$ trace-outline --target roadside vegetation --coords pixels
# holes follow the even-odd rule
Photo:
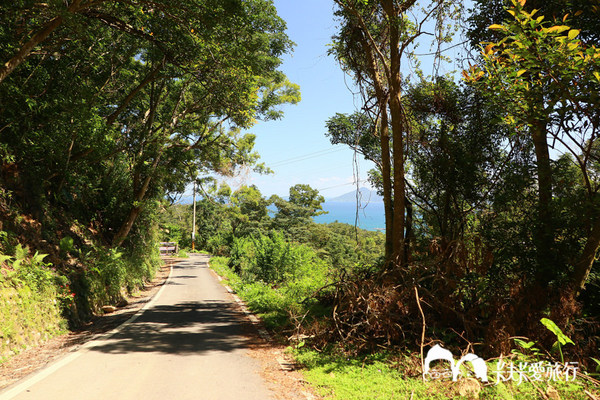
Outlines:
[[[210,180],[203,188],[208,195],[202,196],[197,203],[197,224],[196,248],[205,249],[212,255],[211,265],[248,304],[251,309],[261,315],[267,326],[290,336],[302,325],[317,321],[328,312],[327,307],[320,303],[316,296],[317,292],[328,293],[333,287],[333,283],[375,264],[382,259],[384,235],[379,232],[365,231],[343,223],[336,222],[325,225],[314,223],[311,218],[322,213],[323,197],[308,185],[296,185],[290,188],[288,201],[277,196],[266,199],[256,187],[243,187],[233,192],[227,185],[218,186]],[[173,241],[185,237],[180,243],[190,246],[192,205],[172,205],[161,218],[164,241]]]
[[[210,221],[220,221],[220,228],[198,245],[213,254],[209,264],[262,320],[277,339],[289,344],[289,353],[304,370],[304,376],[324,398],[341,399],[431,398],[528,399],[551,398],[588,399],[598,391],[594,356],[588,366],[573,359],[575,343],[550,320],[538,321],[543,332],[552,338],[553,345],[544,348],[543,339],[514,338],[509,351],[487,360],[489,383],[482,385],[472,378],[453,383],[449,377],[433,379],[431,374],[423,381],[419,342],[407,343],[400,340],[378,341],[375,335],[369,337],[364,328],[357,327],[342,340],[335,338],[347,324],[345,310],[337,308],[336,298],[342,290],[355,290],[356,296],[344,298],[358,308],[366,295],[360,288],[369,285],[385,268],[382,246],[385,237],[383,233],[364,231],[343,223],[317,224],[308,219],[296,224],[295,218],[315,215],[320,212],[323,199],[307,185],[296,185],[289,191],[304,196],[290,196],[288,201],[278,198],[265,199],[255,187],[243,187],[232,193],[226,185],[208,189],[215,196],[201,199],[197,205],[198,225],[214,226]],[[456,362],[467,346],[473,351],[484,354],[486,348],[480,344],[460,344],[465,339],[452,330],[432,332],[427,325],[427,336],[440,335],[433,341],[428,338],[424,352],[436,341],[456,351]],[[295,228],[291,232],[281,231],[277,221],[284,217],[277,213],[294,208],[299,213],[286,222]],[[173,205],[163,221],[174,221],[168,214],[191,215],[192,205]],[[168,230],[176,236],[183,231],[191,232],[191,220],[182,217],[180,228]],[[371,332],[384,329],[385,319],[372,317]],[[440,374],[448,373],[450,365],[438,362],[434,367]],[[380,298],[373,297],[368,300],[374,308]],[[298,198],[314,200],[290,204]],[[532,373],[532,367],[542,371],[536,375]],[[421,324],[420,314],[414,318]],[[383,314],[387,310],[372,310]],[[388,292],[387,302],[393,296]]]
[[[280,104],[298,102],[300,90],[279,71],[280,57],[291,51],[293,44],[285,34],[285,25],[269,0],[229,1],[168,0],[123,2],[94,0],[39,3],[19,1],[0,5],[0,239],[0,355],[1,359],[67,329],[80,327],[107,305],[117,305],[153,277],[158,266],[159,216],[172,195],[182,191],[197,175],[209,173],[233,174],[241,167],[263,170],[253,149],[254,135],[241,133],[259,120],[281,118]]]
[[[332,144],[345,144],[375,164],[369,178],[384,200],[386,233],[363,231],[342,223],[319,225],[311,220],[322,212],[323,196],[305,183],[289,187],[289,197],[264,197],[255,186],[235,188],[217,184],[219,176],[232,176],[243,170],[270,172],[253,149],[255,137],[245,131],[255,123],[283,117],[279,105],[298,103],[300,91],[278,68],[293,46],[271,0],[169,0],[139,1],[93,0],[39,3],[19,1],[0,6],[0,248],[0,358],[86,322],[107,304],[116,305],[151,278],[159,264],[158,241],[177,241],[184,254],[191,250],[191,206],[173,204],[191,183],[199,188],[194,249],[212,254],[211,264],[279,338],[286,341],[309,379],[327,398],[370,398],[595,399],[600,394],[600,275],[597,258],[600,245],[600,11],[596,2],[552,0],[473,0],[469,12],[459,0],[333,0],[337,30],[329,49],[365,101],[354,114],[336,114],[323,123]],[[442,361],[435,366],[442,379],[422,379],[425,357],[435,343],[457,359],[469,352],[485,358],[491,381],[501,360],[511,374],[496,386],[471,378],[452,382]],[[441,72],[458,31],[466,38],[461,78]],[[432,75],[419,68],[422,55],[432,56]],[[425,38],[434,38],[429,50],[423,51]]]

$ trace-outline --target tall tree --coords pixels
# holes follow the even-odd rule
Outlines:
[[[468,224],[477,213],[486,208],[490,202],[490,196],[509,156],[503,153],[501,143],[508,135],[497,114],[495,106],[473,88],[464,85],[460,86],[448,79],[440,77],[434,82],[423,82],[411,86],[407,93],[414,133],[410,146],[411,162],[409,187],[420,218],[424,219],[425,237],[436,241],[443,256],[447,258],[466,236],[474,233]]]
[[[548,20],[536,10],[526,11],[526,1],[513,1],[507,11],[511,16],[504,24],[494,24],[489,27],[500,37],[498,41],[484,43],[481,68],[473,67],[470,73],[464,73],[468,80],[485,86],[489,92],[511,101],[504,101],[506,120],[514,126],[527,127],[535,150],[537,168],[538,212],[538,225],[536,245],[538,254],[537,279],[542,285],[555,278],[560,271],[555,242],[555,216],[552,209],[553,190],[552,186],[553,176],[549,148],[549,140],[561,144],[554,150],[569,153],[579,169],[590,209],[586,220],[587,230],[585,244],[571,274],[571,283],[575,294],[582,289],[592,267],[595,256],[600,246],[600,220],[598,216],[598,179],[593,166],[594,152],[600,128],[599,102],[600,78],[600,51],[593,45],[578,38],[581,32],[566,15],[558,19]],[[592,38],[593,34],[588,32],[587,38]]]
[[[427,33],[425,26],[433,21],[437,28],[435,36],[441,40],[448,39],[442,24],[444,17],[452,6],[452,2],[440,0],[429,3],[422,12],[414,13],[416,6],[416,0],[380,0],[376,1],[336,0],[338,8],[336,14],[341,23],[340,32],[335,38],[335,44],[332,51],[344,69],[353,75],[358,85],[362,88],[366,99],[373,99],[366,108],[375,110],[381,153],[381,171],[386,218],[386,259],[396,265],[406,264],[409,255],[406,249],[406,192],[405,183],[406,143],[409,127],[403,94],[404,80],[402,74],[403,60],[410,56],[418,39]],[[410,18],[417,15],[416,20]]]
[[[281,55],[291,50],[292,43],[285,34],[285,23],[278,17],[271,0],[232,1],[188,0],[127,3],[89,0],[71,2],[68,10],[60,1],[30,6],[20,1],[6,8],[0,31],[0,55],[5,59],[19,58],[0,84],[0,142],[7,153],[5,167],[12,163],[19,171],[19,183],[11,186],[29,198],[24,200],[34,210],[44,210],[35,203],[57,200],[78,203],[89,197],[89,214],[97,214],[102,207],[108,237],[114,246],[122,246],[142,209],[167,192],[182,189],[198,170],[232,173],[238,165],[256,163],[258,157],[252,150],[254,136],[241,134],[241,129],[251,127],[257,118],[270,119],[281,117],[278,104],[299,101],[298,86],[291,84],[278,69]],[[62,21],[50,34],[39,40],[32,51],[21,52],[21,44],[29,40],[30,35],[58,15]],[[108,186],[113,190],[112,194],[105,193]]]
[[[277,210],[272,222],[275,229],[277,229],[288,232],[292,239],[306,242],[309,234],[308,225],[312,223],[312,218],[319,215],[326,213],[322,208],[322,204],[325,200],[323,196],[315,189],[306,184],[297,184],[289,188],[289,197],[288,201],[276,195],[271,196],[270,200],[275,206]]]

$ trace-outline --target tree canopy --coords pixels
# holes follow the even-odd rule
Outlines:
[[[251,166],[263,170],[253,149],[254,135],[240,133],[260,118],[266,120],[282,117],[277,105],[299,101],[299,90],[277,69],[282,55],[292,50],[293,44],[285,34],[285,22],[278,17],[271,1],[205,1],[193,0],[148,2],[74,1],[69,4],[53,2],[47,4],[13,3],[3,15],[0,55],[7,61],[2,71],[0,118],[5,165],[13,164],[19,171],[19,178],[7,186],[31,198],[23,202],[29,210],[44,210],[43,203],[50,201],[71,207],[88,207],[87,215],[100,213],[105,225],[104,233],[114,246],[122,245],[147,202],[159,199],[166,193],[181,191],[196,175],[211,172],[231,175],[239,166]]]

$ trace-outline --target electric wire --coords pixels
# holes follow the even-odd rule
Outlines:
[[[278,167],[298,162],[335,153],[344,150],[348,149],[341,147],[339,148],[327,149],[290,158],[278,161],[267,165],[271,168]]]

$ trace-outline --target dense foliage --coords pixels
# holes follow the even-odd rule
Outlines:
[[[119,304],[125,292],[131,292],[153,276],[160,261],[158,255],[158,218],[165,198],[182,190],[198,175],[214,172],[229,176],[241,166],[263,171],[253,147],[254,135],[241,132],[259,120],[281,118],[280,104],[299,101],[299,90],[278,69],[283,55],[291,51],[293,44],[285,33],[285,22],[278,17],[271,0],[230,1],[196,0],[120,2],[116,1],[74,0],[42,3],[19,1],[0,5],[0,252],[15,258],[18,248],[32,249],[19,255],[37,268],[33,271],[48,275],[54,289],[36,291],[45,301],[56,304],[60,286],[70,285],[74,298],[60,310],[71,323],[79,324],[108,304]],[[18,278],[22,270],[7,258],[2,260],[0,283],[17,291],[35,290],[30,280]],[[36,251],[46,255],[40,263]]]
[[[539,320],[549,317],[574,337],[577,345],[568,349],[585,364],[595,365],[586,355],[598,353],[600,342],[598,311],[600,288],[595,257],[599,248],[597,151],[599,127],[600,54],[598,48],[598,6],[587,2],[475,1],[466,29],[473,51],[460,84],[450,76],[425,76],[421,71],[406,75],[402,66],[419,59],[414,50],[415,39],[430,31],[437,41],[436,62],[445,56],[440,50],[461,2],[434,1],[418,12],[413,1],[381,0],[366,1],[336,0],[339,29],[331,52],[359,86],[365,104],[353,115],[336,114],[326,123],[331,143],[345,143],[377,165],[369,176],[386,200],[387,267],[367,280],[360,274],[351,281],[340,282],[335,295],[321,299],[335,306],[331,327],[323,331],[327,340],[353,341],[353,350],[382,345],[421,341],[420,305],[427,323],[427,337],[450,345],[453,339],[479,343],[491,355],[510,351],[513,336],[534,337],[549,349],[555,340]],[[435,18],[435,29],[427,28],[427,17]],[[403,122],[394,124],[394,113]]]
[[[323,196],[306,184],[291,186],[288,198],[264,197],[256,187],[217,187],[213,175],[233,175],[242,167],[268,172],[253,150],[254,136],[245,132],[257,119],[281,118],[280,104],[299,101],[298,89],[278,69],[281,57],[293,48],[271,0],[160,0],[152,1],[76,0],[39,3],[17,1],[0,7],[0,137],[0,218],[1,286],[6,306],[16,293],[32,305],[44,302],[39,296],[58,299],[62,307],[51,306],[43,312],[54,316],[61,312],[77,323],[153,276],[158,260],[156,242],[161,239],[192,247],[192,206],[171,203],[193,181],[199,189],[193,246],[213,253],[215,266],[270,325],[303,330],[317,348],[337,343],[346,351],[359,352],[400,345],[416,348],[428,339],[451,345],[478,343],[477,354],[496,356],[510,352],[516,337],[530,337],[553,356],[567,354],[589,368],[600,351],[600,276],[596,259],[600,246],[600,6],[589,0],[475,0],[464,30],[472,52],[459,82],[452,76],[426,76],[418,67],[417,48],[426,37],[434,38],[434,71],[444,57],[441,45],[451,43],[454,25],[465,13],[459,0],[434,0],[419,7],[415,0],[334,0],[338,29],[329,51],[357,86],[364,102],[356,114],[335,114],[324,124],[332,144],[345,143],[376,165],[369,175],[385,200],[386,234],[357,230],[345,224],[316,225],[311,218],[322,213]],[[34,328],[47,334],[63,329],[54,317],[49,325]],[[556,348],[556,331],[573,342]],[[8,324],[8,337],[17,331]]]

